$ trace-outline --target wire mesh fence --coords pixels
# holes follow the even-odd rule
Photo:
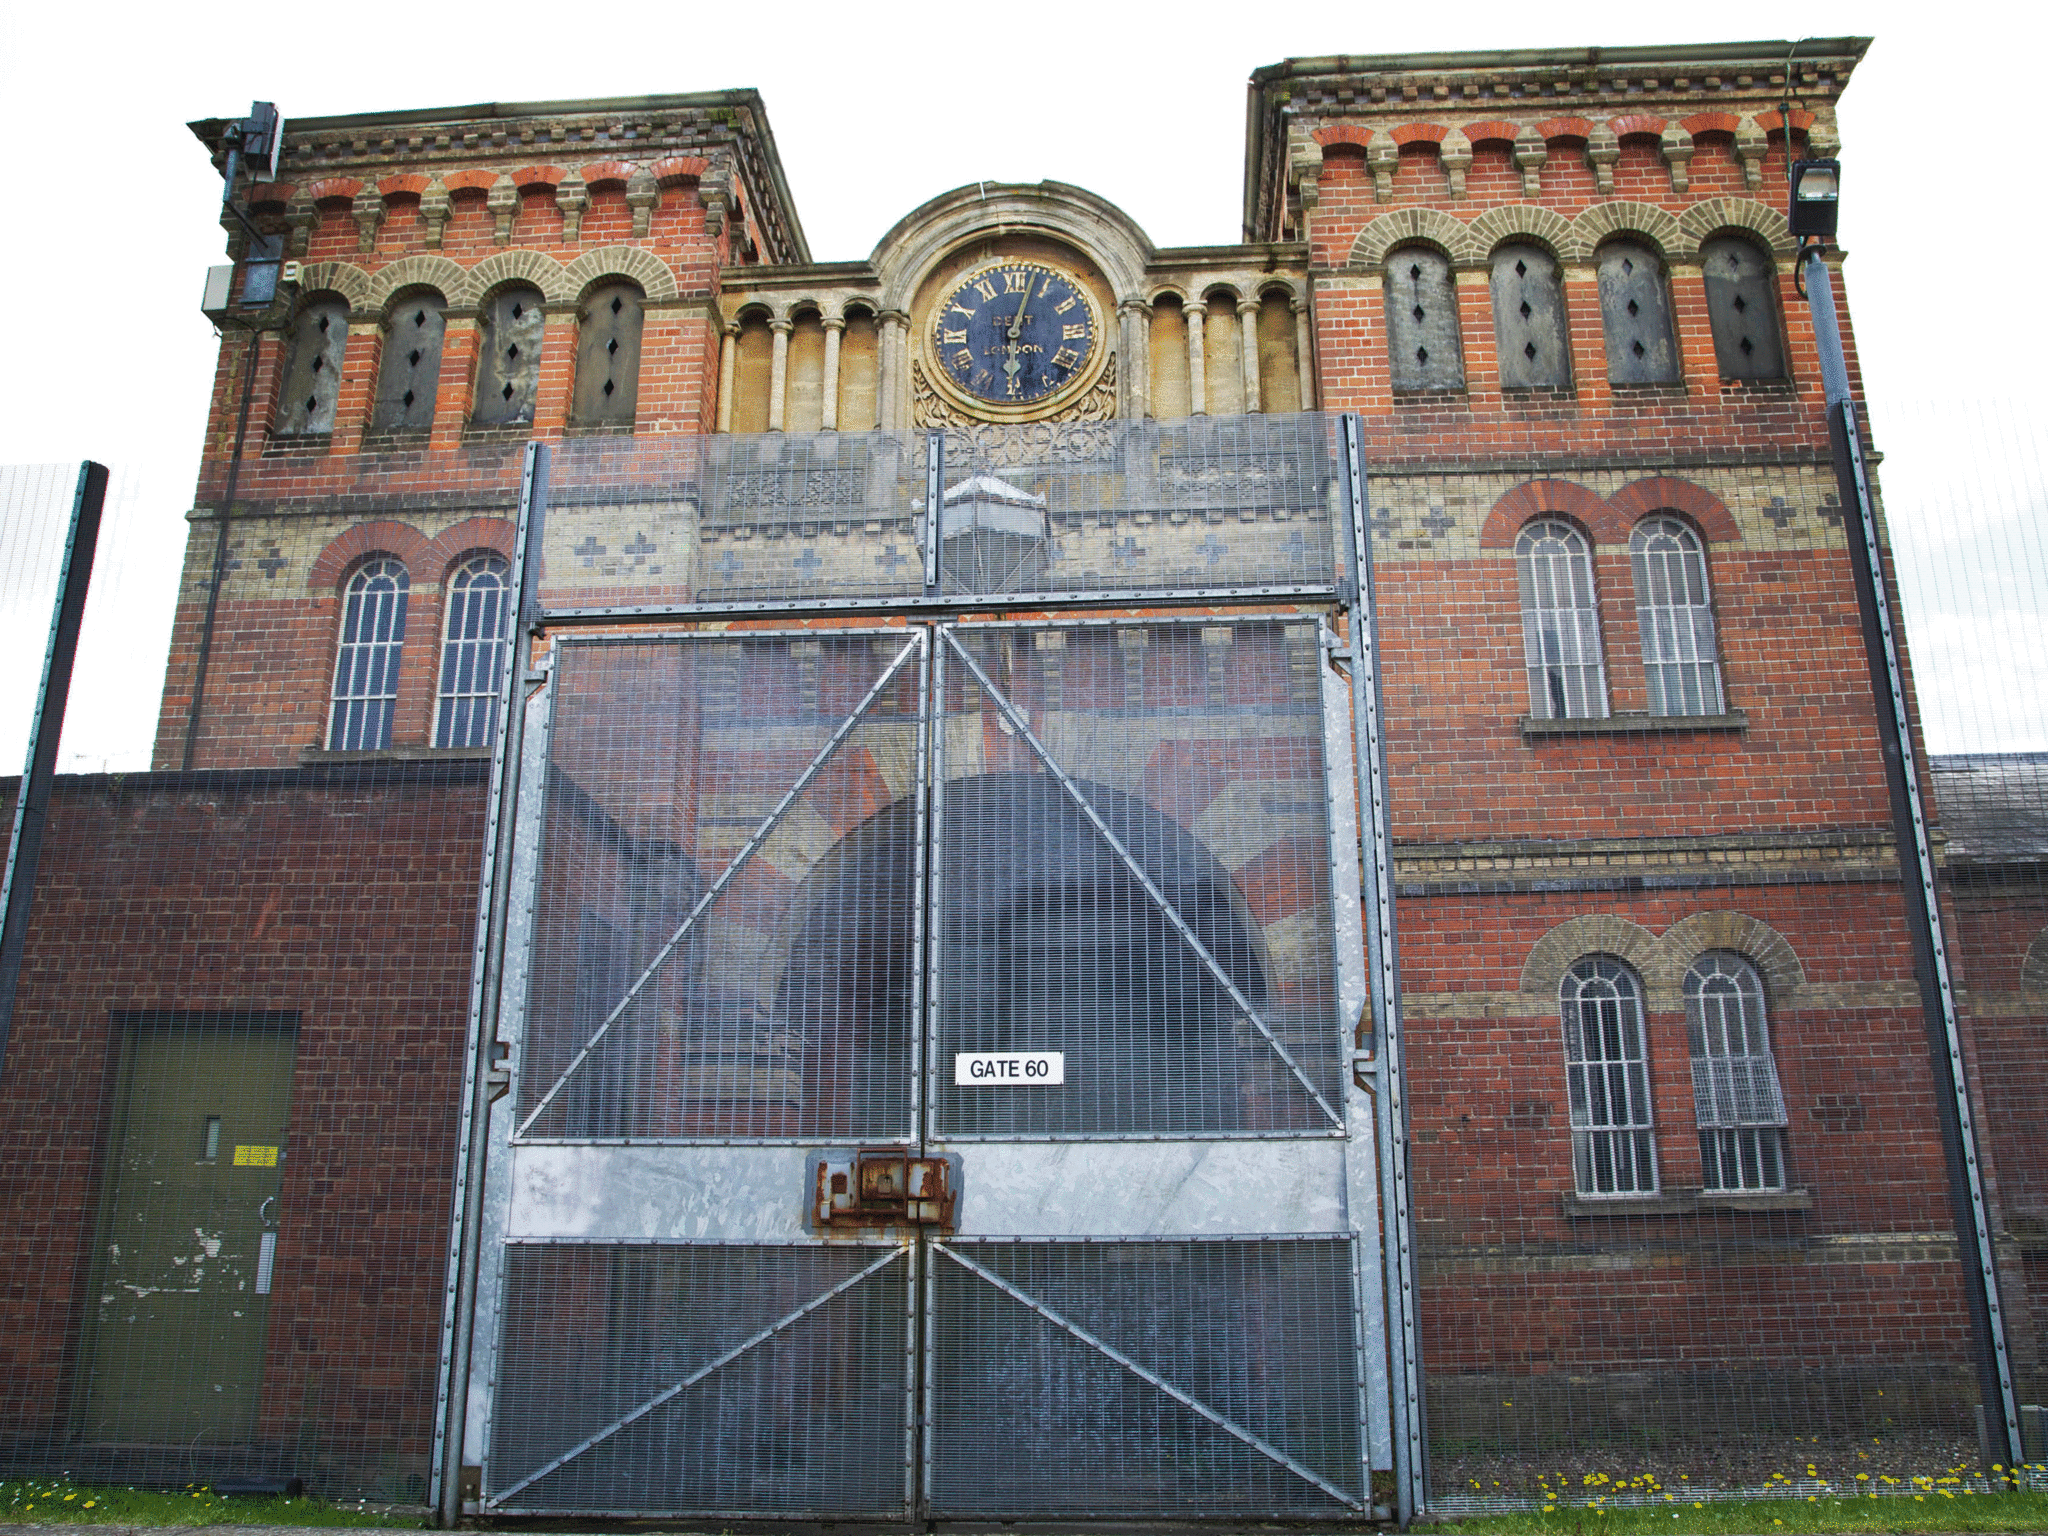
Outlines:
[[[532,844],[515,1055],[483,1063],[496,1143],[630,1160],[705,1148],[686,1219],[793,1222],[789,1239],[597,1230],[662,1180],[619,1184],[576,1242],[504,1242],[485,1316],[489,1437],[461,1451],[494,1508],[589,1513],[1203,1513],[1348,1518],[1384,1498],[1386,1400],[1359,1401],[1367,1293],[1337,1217],[1225,1241],[1165,1220],[1113,1242],[1008,1225],[896,1250],[798,1221],[813,1148],[925,1150],[1043,1142],[1066,1179],[1094,1144],[1272,1142],[1290,1177],[1350,1124],[1359,1050],[1340,1014],[1349,880],[1331,856],[1331,653],[1347,663],[1348,526],[1332,419],[1282,416],[949,434],[934,508],[923,434],[575,440],[555,453],[538,583],[550,708],[523,814]],[[1430,1507],[1898,1491],[2009,1461],[1972,1295],[1944,1056],[1920,990],[1842,507],[1820,454],[1585,469],[1562,428],[1537,418],[1448,464],[1394,427],[1367,423],[1368,508],[1391,797]],[[0,1464],[131,1479],[305,1481],[326,1493],[427,1501],[496,693],[507,672],[518,454],[483,444],[431,488],[402,453],[249,474],[224,535],[205,481],[180,582],[145,556],[167,515],[114,487],[1,1090],[11,1166],[0,1340]],[[2048,604],[2037,437],[2024,410],[1938,405],[1876,415],[1953,985],[2015,1405],[2031,1431],[2048,1388],[2042,1029],[2048,1026],[2048,688],[2038,687]],[[0,575],[14,655],[40,654],[72,469],[1,478]],[[1055,1049],[1089,1073],[1024,1099],[955,1083],[955,1056]],[[1073,1207],[1108,1207],[1146,1185],[1116,1153]],[[1037,1440],[1032,1477],[985,1449],[1022,1425]],[[1248,1176],[1215,1210],[1299,1196]],[[492,1199],[574,1201],[531,1182]]]

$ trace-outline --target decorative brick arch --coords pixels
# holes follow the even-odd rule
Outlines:
[[[1463,130],[1471,143],[1475,146],[1488,143],[1499,143],[1512,146],[1519,133],[1518,124],[1500,119],[1468,125]]]
[[[1768,923],[1733,910],[1694,913],[1671,925],[1658,942],[1656,955],[1643,972],[1652,1007],[1660,1011],[1677,1011],[1684,1006],[1683,989],[1686,973],[1701,955],[1718,950],[1737,952],[1755,967],[1764,980],[1772,1007],[1795,1007],[1806,982],[1801,961],[1786,937]]]
[[[1468,229],[1468,237],[1473,246],[1489,258],[1500,245],[1512,241],[1528,241],[1543,247],[1562,263],[1575,247],[1572,222],[1552,210],[1524,204],[1511,204],[1491,209],[1472,221]]]
[[[567,304],[575,299],[578,291],[561,264],[542,253],[531,250],[512,250],[494,254],[470,269],[471,296],[466,302],[480,303],[496,289],[512,282],[530,283],[541,291],[544,301],[551,304]]]
[[[1596,127],[1590,120],[1579,117],[1560,117],[1543,121],[1536,126],[1546,143],[1558,140],[1587,140],[1593,136]]]
[[[1709,542],[1740,541],[1742,530],[1720,499],[1693,483],[1672,476],[1653,476],[1630,483],[1608,498],[1609,504],[1627,528],[1647,516],[1664,511],[1676,511],[1689,518]]]
[[[1373,130],[1354,124],[1339,124],[1314,130],[1311,136],[1316,144],[1325,148],[1337,145],[1352,145],[1362,150],[1369,145]]]
[[[511,559],[515,529],[510,519],[478,516],[454,525],[420,546],[417,562],[408,559],[408,566],[417,580],[429,581],[437,587],[444,585],[454,567],[469,556],[488,550]]]
[[[453,307],[470,301],[471,288],[468,271],[447,257],[417,253],[388,264],[370,278],[363,306],[383,315],[390,309],[398,294],[407,289],[426,287],[439,292],[446,303]]]
[[[1610,503],[1585,486],[1563,479],[1545,479],[1526,482],[1511,489],[1498,500],[1483,524],[1479,541],[1481,549],[1512,549],[1522,525],[1545,515],[1562,515],[1583,526],[1595,543],[1617,543],[1627,539],[1630,521],[1621,517]]]
[[[1391,137],[1398,146],[1404,147],[1417,142],[1441,143],[1449,131],[1445,125],[1432,123],[1407,123],[1391,129]]]
[[[701,180],[709,168],[709,161],[701,157],[672,157],[655,162],[649,169],[659,185],[666,187]]]
[[[1781,210],[1750,199],[1723,197],[1710,200],[1688,207],[1678,220],[1694,252],[1708,239],[1726,231],[1744,231],[1759,239],[1769,250],[1780,256],[1792,256],[1797,249],[1786,216]]]
[[[372,284],[371,276],[354,265],[343,262],[306,263],[302,268],[300,282],[300,295],[309,297],[318,292],[331,292],[345,299],[352,310],[364,309]]]
[[[1666,119],[1646,114],[1631,114],[1611,119],[1608,126],[1619,140],[1634,136],[1660,137],[1667,126]]]
[[[1600,244],[1611,237],[1625,235],[1645,240],[1667,261],[1695,256],[1698,241],[1689,238],[1679,219],[1655,205],[1626,201],[1611,201],[1592,205],[1572,221],[1576,260],[1593,261]]]
[[[319,595],[337,594],[347,574],[369,556],[389,556],[403,563],[413,584],[418,586],[430,570],[438,572],[429,555],[430,541],[413,526],[393,520],[379,520],[356,525],[335,538],[312,563],[307,576],[307,589]]]
[[[552,165],[529,165],[513,171],[511,177],[513,184],[522,190],[539,185],[556,186],[568,175],[566,168]]]
[[[1467,225],[1451,215],[1435,209],[1407,208],[1372,219],[1360,232],[1351,251],[1350,266],[1382,270],[1391,251],[1406,243],[1430,244],[1443,252],[1457,266],[1478,260]]]
[[[612,245],[591,250],[578,257],[564,269],[563,280],[568,291],[579,300],[597,283],[621,276],[635,282],[649,301],[671,300],[679,295],[680,290],[672,271],[659,257],[641,247],[626,245]]]
[[[1659,940],[1647,929],[1615,914],[1583,915],[1562,922],[1538,939],[1531,949],[1520,976],[1519,990],[1533,1001],[1539,997],[1554,1010],[1562,981],[1570,966],[1592,955],[1607,955],[1627,963],[1642,977],[1656,962]]]
[[[636,167],[629,162],[592,162],[581,167],[581,175],[587,186],[594,190],[601,186],[619,185],[623,186],[631,179]]]
[[[1680,120],[1680,126],[1694,136],[1704,132],[1718,132],[1733,135],[1739,131],[1741,120],[1737,115],[1725,112],[1706,112],[1691,115]]]
[[[451,197],[464,192],[487,194],[497,178],[495,173],[484,170],[467,170],[446,175],[443,182]]]
[[[298,191],[306,200],[317,205],[322,202],[338,200],[349,201],[363,188],[364,183],[356,179],[344,177],[334,177],[317,180],[306,184]]]

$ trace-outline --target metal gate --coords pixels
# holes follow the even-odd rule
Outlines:
[[[1356,1518],[1374,1507],[1373,1469],[1394,1467],[1372,1038],[1361,902],[1351,679],[1324,606],[1193,616],[899,617],[823,627],[675,626],[623,635],[559,631],[524,717],[496,1035],[488,1092],[464,1451],[484,1513],[678,1516]]]

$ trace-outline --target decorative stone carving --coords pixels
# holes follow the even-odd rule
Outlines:
[[[441,180],[436,177],[424,190],[421,197],[421,215],[425,232],[425,246],[436,251],[442,247],[444,230],[452,209],[450,194]]]
[[[1762,166],[1768,151],[1767,137],[1753,116],[1745,116],[1738,127],[1735,137],[1735,153],[1742,166],[1747,190],[1754,194],[1760,191],[1762,183]]]
[[[1513,147],[1513,161],[1523,176],[1523,196],[1534,199],[1541,196],[1541,171],[1548,159],[1547,144],[1539,130],[1532,124],[1525,124],[1518,131]]]
[[[1659,144],[1660,153],[1669,168],[1672,190],[1676,193],[1685,193],[1689,186],[1689,162],[1695,152],[1696,147],[1690,133],[1674,121],[1667,125],[1661,134]]]
[[[1619,140],[1612,127],[1605,121],[1595,125],[1587,141],[1586,158],[1595,175],[1597,195],[1604,198],[1614,196],[1614,171],[1620,157]]]
[[[912,421],[919,428],[976,433],[987,427],[1007,431],[1058,423],[1107,421],[1116,417],[1117,358],[1112,354],[1092,388],[1041,423],[1030,423],[1019,429],[974,420],[955,408],[929,382],[919,361],[913,356],[910,366],[913,396]],[[1021,458],[1007,462],[1032,462]]]
[[[572,168],[556,187],[556,201],[563,220],[563,236],[565,243],[580,243],[580,230],[581,220],[590,203],[587,186],[580,172]]]
[[[362,253],[374,252],[377,233],[386,216],[385,202],[375,186],[366,183],[355,195],[352,201],[351,212],[358,234],[358,250]]]
[[[625,200],[632,213],[632,230],[634,239],[645,239],[650,235],[652,214],[660,199],[659,187],[651,172],[643,166],[633,171],[628,180]]]
[[[1376,201],[1383,203],[1391,202],[1393,197],[1393,182],[1399,159],[1399,147],[1386,129],[1375,129],[1367,146],[1367,164],[1373,175]]]
[[[1469,139],[1462,130],[1454,128],[1447,132],[1439,147],[1439,158],[1448,178],[1450,193],[1453,198],[1463,198],[1466,194],[1466,176],[1474,157]]]
[[[510,244],[519,205],[518,189],[509,174],[500,173],[487,193],[486,209],[494,218],[494,241],[500,245]]]

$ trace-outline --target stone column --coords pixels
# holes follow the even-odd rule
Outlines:
[[[908,317],[901,311],[889,310],[881,314],[878,347],[878,424],[882,431],[899,431],[905,424],[901,400],[905,385],[904,346]]]
[[[839,390],[840,351],[845,322],[843,315],[822,320],[825,344],[821,393],[821,429],[827,431],[837,431],[837,399]]]
[[[716,431],[729,434],[732,430],[738,329],[736,324],[725,327],[721,343],[717,402]]]
[[[1244,410],[1248,414],[1261,412],[1260,364],[1257,322],[1261,305],[1255,298],[1241,299],[1238,305],[1241,335],[1241,359],[1244,390]]]
[[[1292,308],[1295,319],[1295,342],[1299,388],[1300,408],[1306,412],[1317,409],[1316,392],[1313,368],[1313,349],[1308,302],[1303,297],[1292,300]]]
[[[767,430],[777,432],[784,430],[788,343],[793,324],[787,319],[777,318],[769,322],[773,335]]]
[[[1118,304],[1119,334],[1119,379],[1120,413],[1129,419],[1142,419],[1150,415],[1149,384],[1150,306],[1138,299],[1125,299]]]
[[[1187,337],[1190,416],[1206,414],[1206,379],[1204,349],[1204,327],[1206,319],[1206,304],[1197,298],[1188,302],[1185,307]]]

